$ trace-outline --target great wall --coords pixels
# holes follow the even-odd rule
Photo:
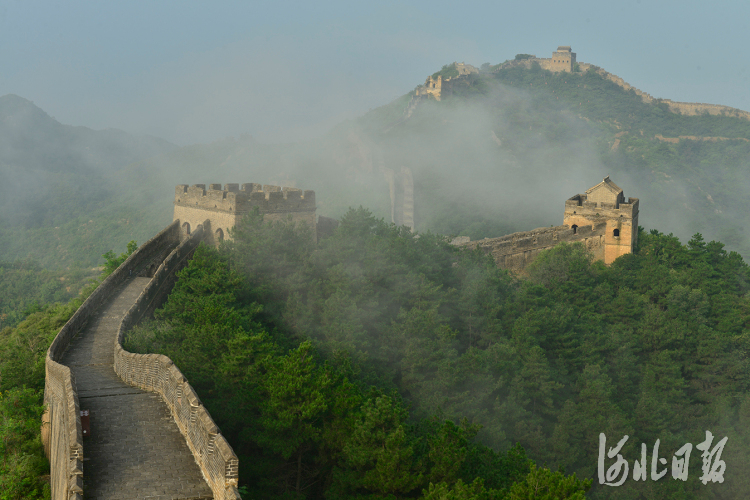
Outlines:
[[[237,484],[239,461],[189,383],[168,357],[155,354],[134,354],[121,347],[127,331],[163,303],[176,280],[176,273],[185,266],[200,241],[215,246],[250,212],[256,210],[270,221],[287,220],[308,225],[315,241],[334,231],[337,221],[316,214],[315,192],[292,188],[251,183],[241,184],[178,185],[175,189],[173,223],[139,248],[93,292],[55,337],[47,353],[42,440],[51,465],[52,500],[95,498],[207,498],[240,500]],[[582,242],[595,258],[607,264],[635,249],[638,233],[639,199],[624,197],[623,190],[607,177],[601,183],[565,201],[563,224],[476,241],[459,236],[452,244],[465,249],[479,248],[493,257],[499,267],[521,274],[540,252],[563,242]],[[408,167],[398,172],[386,170],[391,198],[391,220],[414,229],[413,179]],[[618,77],[587,63],[579,63],[569,47],[560,47],[549,60],[532,57],[504,64],[529,66],[535,62],[552,71],[594,70],[627,90],[633,88]],[[687,114],[728,114],[750,119],[750,113],[722,106],[656,100],[638,89],[632,89],[647,102],[665,102],[674,110]],[[425,86],[418,88],[409,106],[413,112],[417,98],[440,98],[445,80],[429,78]],[[474,67],[458,64],[459,77],[478,72]],[[680,139],[656,137],[666,142]]]
[[[626,203],[623,190],[606,177],[603,181],[589,189],[566,200],[562,225],[515,233],[501,237],[472,241],[467,236],[454,239],[453,244],[468,249],[479,248],[493,257],[499,267],[516,272],[522,272],[540,252],[553,247],[561,242],[582,242],[595,258],[609,264],[622,255],[632,253],[637,242],[638,230],[639,200],[635,198],[628,198]]]
[[[163,303],[176,280],[176,273],[185,266],[199,242],[217,245],[250,210],[257,210],[267,220],[285,220],[312,225],[315,240],[335,230],[335,220],[316,216],[315,192],[257,184],[198,185],[178,185],[175,189],[173,223],[135,251],[93,292],[55,337],[47,353],[42,438],[51,469],[52,500],[155,498],[238,500],[238,459],[185,377],[169,358],[163,355],[129,353],[121,346],[127,331]],[[632,252],[637,240],[639,199],[624,197],[623,190],[607,177],[601,183],[566,200],[562,225],[476,241],[459,238],[453,243],[462,248],[480,248],[493,257],[500,268],[520,272],[543,250],[562,242],[582,242],[596,258],[608,264],[620,256]]]
[[[641,98],[643,102],[653,104],[666,104],[673,113],[691,116],[706,114],[713,115],[730,116],[750,120],[750,112],[722,105],[699,103],[679,102],[666,99],[655,98],[649,94],[629,84],[622,78],[607,71],[596,65],[577,61],[577,54],[573,53],[570,46],[559,46],[550,58],[540,58],[529,54],[519,59],[507,61],[497,67],[495,71],[506,68],[517,67],[523,67],[529,69],[535,64],[539,65],[541,69],[553,72],[566,72],[570,73],[592,71],[621,87],[626,91],[632,91]],[[450,84],[454,84],[464,76],[473,73],[478,73],[478,69],[462,63],[454,63],[457,69],[460,67],[458,76],[444,80],[439,76],[435,78],[429,76],[424,84],[418,87],[415,91],[414,97],[418,99],[429,96],[440,100],[446,92],[450,92]],[[410,115],[413,111],[414,103],[411,103]]]
[[[190,385],[176,366],[165,356],[128,353],[121,345],[125,332],[164,300],[176,279],[176,272],[184,266],[198,244],[208,238],[201,224],[182,239],[179,221],[175,221],[138,249],[94,291],[58,333],[47,352],[42,439],[50,463],[52,500],[155,498],[159,499],[188,498],[199,499],[241,500],[237,488],[238,460]]]

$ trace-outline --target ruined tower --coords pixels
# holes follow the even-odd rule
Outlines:
[[[441,101],[442,84],[443,82],[440,74],[435,80],[432,76],[428,76],[428,77],[424,85],[417,88],[415,95],[432,95],[436,100]]]
[[[315,192],[310,190],[303,191],[299,189],[252,183],[241,184],[226,184],[222,190],[221,184],[210,184],[207,190],[205,184],[185,185],[176,186],[175,191],[173,220],[180,220],[183,238],[199,225],[203,224],[209,240],[217,243],[228,236],[228,230],[238,224],[241,219],[257,207],[266,221],[290,220],[296,223],[300,222],[308,224],[313,233],[313,237],[317,242]],[[209,227],[204,226],[207,221]]]
[[[595,252],[595,257],[602,260],[607,264],[611,263],[618,257],[628,253],[632,253],[637,242],[638,228],[639,199],[635,198],[628,198],[626,203],[623,191],[607,176],[598,184],[589,189],[583,194],[578,194],[565,201],[564,220],[563,224],[578,232],[578,228],[585,226],[604,229],[604,246]]]

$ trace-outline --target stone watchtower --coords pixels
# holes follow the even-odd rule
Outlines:
[[[573,68],[576,63],[576,54],[572,52],[570,46],[558,46],[557,51],[553,52],[551,60],[550,59],[548,70],[555,72],[572,72]]]
[[[296,223],[303,222],[309,225],[313,233],[313,237],[317,242],[316,225],[316,204],[314,191],[285,187],[249,183],[245,184],[226,184],[222,190],[221,184],[210,184],[207,190],[205,184],[179,185],[175,187],[174,210],[174,220],[179,220],[183,239],[200,224],[208,223],[209,228],[204,226],[208,240],[217,243],[227,237],[229,229],[237,225],[241,219],[257,207],[266,221],[290,220]]]
[[[603,251],[598,251],[603,255],[596,255],[597,259],[603,259],[606,264],[610,264],[619,256],[633,252],[634,247],[637,242],[638,228],[639,200],[635,198],[628,198],[626,203],[622,190],[607,176],[603,181],[588,190],[583,194],[577,194],[565,202],[564,223],[576,232],[583,226],[601,227],[605,225],[604,242]]]
[[[442,76],[439,75],[435,80],[432,76],[428,76],[424,86],[417,87],[415,95],[429,95],[433,96],[436,100],[441,101],[442,83]]]

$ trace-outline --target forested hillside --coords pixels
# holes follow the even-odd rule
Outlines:
[[[0,261],[32,260],[45,267],[63,268],[68,266],[87,267],[98,265],[104,252],[116,246],[120,247],[132,239],[145,241],[164,225],[164,221],[153,222],[155,198],[149,188],[149,179],[123,176],[123,167],[136,161],[173,150],[175,146],[161,139],[150,137],[135,137],[118,130],[110,129],[101,131],[61,124],[29,101],[13,94],[0,97],[0,173],[4,179],[0,187]]]
[[[12,497],[42,498],[46,463],[38,440],[44,351],[89,289],[85,285],[104,253],[131,240],[146,241],[171,220],[173,188],[176,183],[257,182],[317,190],[318,214],[343,218],[336,234],[314,246],[304,230],[250,218],[220,250],[201,248],[155,321],[131,333],[129,348],[166,353],[182,368],[240,456],[242,481],[249,496],[269,492],[277,498],[526,498],[537,486],[554,498],[580,498],[596,471],[600,432],[612,447],[627,433],[623,454],[632,467],[644,442],[650,454],[658,438],[667,461],[684,443],[700,444],[707,431],[729,439],[722,456],[727,466],[723,484],[701,484],[700,454],[694,449],[688,480],[628,481],[614,489],[594,484],[590,498],[740,498],[750,489],[741,467],[748,461],[750,412],[747,333],[750,329],[750,273],[741,256],[750,255],[746,226],[750,172],[750,122],[727,116],[682,116],[643,100],[595,73],[553,74],[544,70],[485,66],[482,72],[455,79],[440,101],[407,95],[360,118],[342,123],[318,140],[295,144],[262,144],[248,137],[180,148],[156,139],[62,125],[17,95],[0,97],[0,170],[6,180],[0,188],[0,393],[0,489]],[[639,249],[608,267],[595,263],[580,246],[560,246],[541,255],[524,278],[509,276],[482,253],[460,252],[438,234],[489,237],[561,223],[564,200],[608,176],[641,202]],[[387,179],[406,168],[414,174],[416,234],[389,224],[392,200]],[[108,252],[108,270],[120,260]]]
[[[684,116],[669,111],[666,104],[646,103],[631,90],[627,91],[593,71],[582,73],[551,73],[538,67],[531,69],[498,65],[445,83],[441,102],[423,96],[407,120],[401,119],[409,106],[408,97],[372,111],[356,122],[358,132],[378,145],[386,166],[408,166],[414,173],[417,228],[449,234],[464,234],[476,239],[560,223],[564,199],[583,191],[608,174],[631,196],[641,199],[641,224],[648,228],[667,228],[685,242],[697,231],[746,256],[750,255],[750,240],[746,238],[745,222],[749,207],[745,189],[750,183],[750,121],[728,116]]]
[[[742,472],[747,456],[748,383],[747,331],[750,326],[750,271],[739,255],[696,234],[687,245],[657,231],[640,234],[640,248],[608,267],[593,261],[581,246],[564,244],[542,254],[530,269],[528,279],[514,279],[480,252],[461,252],[433,233],[415,234],[385,223],[361,209],[348,212],[335,235],[313,247],[308,234],[283,224],[269,225],[256,216],[234,232],[235,240],[216,252],[205,247],[179,278],[178,284],[155,322],[129,335],[129,349],[168,354],[189,378],[241,458],[244,484],[277,492],[307,490],[308,497],[362,494],[416,498],[431,483],[451,485],[483,477],[487,488],[499,488],[505,480],[476,471],[503,467],[487,465],[519,442],[535,463],[596,480],[600,433],[605,433],[611,447],[625,435],[630,437],[622,452],[632,466],[644,442],[650,451],[658,438],[661,456],[671,457],[684,443],[699,444],[707,431],[728,440],[722,458],[726,463],[725,483],[702,485],[699,455],[690,464],[688,480],[628,481],[616,489],[594,485],[591,498],[724,498],[741,496],[750,486]],[[466,449],[456,456],[437,458],[436,441],[448,439]],[[391,483],[373,479],[374,470],[400,470]],[[502,453],[498,457],[466,442],[476,431],[478,442]],[[449,476],[435,471],[442,459],[455,464]],[[390,449],[388,465],[379,462],[379,447]]]

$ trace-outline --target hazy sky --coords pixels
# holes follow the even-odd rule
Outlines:
[[[718,103],[750,111],[750,2],[647,1],[485,2],[387,2],[325,1],[321,2],[251,1],[214,2],[172,1],[134,1],[124,2],[0,0],[0,95],[14,93],[31,100],[61,122],[98,129],[116,127],[132,133],[157,135],[179,144],[212,141],[223,137],[250,134],[261,140],[292,140],[316,136],[341,120],[354,117],[410,91],[444,64],[460,60],[477,66],[486,62],[496,64],[524,52],[547,58],[558,45],[571,45],[581,61],[597,64],[653,96],[693,102]]]

